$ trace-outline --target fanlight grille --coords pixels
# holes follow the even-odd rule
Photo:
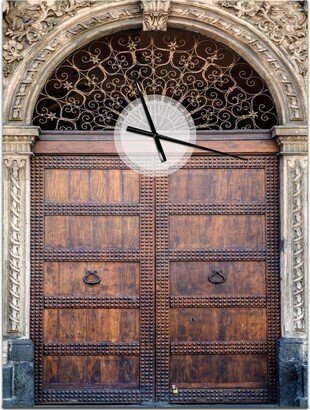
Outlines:
[[[144,32],[133,30],[117,33],[94,41],[71,54],[53,73],[45,85],[36,104],[32,123],[46,130],[98,130],[113,129],[120,113],[126,105],[137,97],[132,78],[133,73],[137,75],[145,92],[149,94],[161,94],[172,97],[180,101],[192,115],[197,129],[214,130],[255,129],[268,129],[277,124],[277,115],[273,100],[265,83],[252,67],[232,50],[222,44],[198,34],[175,29],[164,32]]]

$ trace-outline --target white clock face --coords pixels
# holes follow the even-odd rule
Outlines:
[[[176,171],[184,165],[191,155],[194,148],[178,144],[170,141],[160,140],[167,159],[167,162],[161,162],[158,153],[154,138],[151,136],[147,136],[127,131],[127,127],[130,126],[147,131],[151,131],[149,124],[140,99],[138,98],[126,107],[121,113],[116,124],[114,135],[116,148],[121,158],[129,167],[142,174],[148,176],[164,176]],[[196,131],[193,119],[190,114],[182,104],[172,98],[159,95],[153,95],[144,97],[157,132],[162,135],[195,144],[196,140]]]

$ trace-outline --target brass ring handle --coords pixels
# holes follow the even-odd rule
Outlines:
[[[217,269],[213,269],[211,273],[208,277],[208,279],[211,283],[218,284],[224,283],[226,280],[226,274],[221,271],[222,270]]]
[[[100,283],[101,281],[101,279],[97,273],[97,271],[95,270],[87,270],[87,271],[84,277],[83,276],[83,281],[87,284],[92,286]]]

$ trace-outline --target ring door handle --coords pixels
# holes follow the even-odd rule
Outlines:
[[[83,276],[83,281],[87,284],[91,286],[99,284],[101,281],[101,279],[97,273],[97,271],[95,270],[87,270],[87,271],[84,277]]]
[[[222,272],[222,271],[218,269],[214,269],[208,277],[208,279],[211,283],[216,284],[220,284],[225,282],[226,280],[226,274]]]

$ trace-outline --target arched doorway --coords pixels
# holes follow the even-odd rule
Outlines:
[[[251,66],[227,47],[201,35],[174,29],[164,33],[132,31],[122,32],[94,41],[71,55],[55,70],[43,88],[35,108],[33,123],[45,130],[34,148],[32,188],[32,338],[35,344],[36,368],[36,395],[38,403],[146,403],[155,402],[178,403],[270,403],[276,401],[275,344],[280,335],[278,228],[278,172],[277,147],[270,135],[270,128],[277,124],[277,114],[268,88]],[[136,97],[130,78],[131,72],[137,72],[145,92],[172,96],[180,100],[194,117],[200,144],[248,156],[248,162],[195,153],[185,167],[168,177],[156,179],[142,177],[126,167],[118,157],[112,141],[115,122],[122,108]]]

